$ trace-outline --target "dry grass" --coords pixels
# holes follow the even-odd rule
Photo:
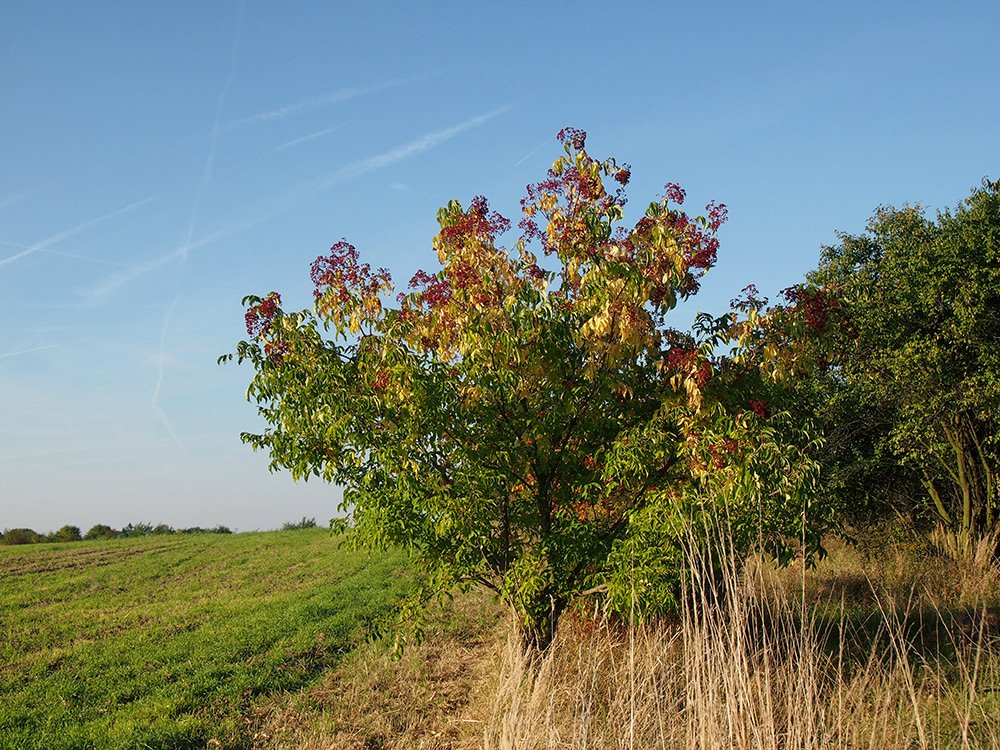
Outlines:
[[[313,688],[270,704],[257,715],[254,750],[456,750],[477,747],[481,729],[475,710],[478,689],[487,681],[483,671],[495,662],[498,641],[502,643],[503,621],[501,608],[482,593],[458,597],[451,608],[433,616],[422,644],[408,647],[400,660],[390,660],[384,643],[371,643],[348,656],[345,661]]]
[[[942,537],[930,551],[923,547],[866,557],[847,546],[835,546],[833,557],[813,572],[794,567],[780,572],[758,561],[691,583],[692,596],[676,620],[629,624],[592,613],[567,615],[551,648],[541,657],[525,651],[518,634],[485,599],[463,599],[435,633],[397,664],[372,651],[354,657],[313,690],[273,710],[261,723],[260,750],[340,748],[417,748],[510,750],[663,748],[785,750],[952,748],[1000,748],[1000,586],[993,557],[982,549],[963,548]]]
[[[513,638],[508,643],[483,746],[491,750],[669,748],[782,750],[786,749],[1000,748],[1000,650],[996,614],[983,597],[997,595],[983,584],[976,590],[982,609],[924,609],[940,591],[919,589],[920,575],[911,575],[907,593],[902,573],[887,586],[873,579],[860,557],[847,565],[833,561],[820,571],[803,575],[801,568],[780,573],[758,562],[714,576],[692,580],[692,595],[678,622],[623,626],[604,620],[594,628],[564,628],[545,657],[534,664]],[[968,559],[955,561],[951,572],[934,571],[933,585],[961,585]],[[882,559],[876,564],[905,567],[903,561]],[[837,599],[817,600],[816,588]],[[859,592],[858,576],[868,584],[867,592]],[[848,594],[855,597],[848,612]]]

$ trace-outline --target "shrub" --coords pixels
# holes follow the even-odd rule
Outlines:
[[[48,541],[55,542],[64,542],[79,541],[83,539],[79,527],[70,525],[66,525],[48,536]]]
[[[94,540],[99,539],[112,538],[119,535],[119,532],[107,525],[103,524],[95,524],[87,531],[83,538],[87,540]]]
[[[287,522],[282,525],[282,530],[285,531],[307,529],[312,528],[316,528],[317,524],[315,518],[309,518],[303,517],[299,522]]]
[[[2,539],[0,542],[5,545],[13,545],[32,544],[45,541],[45,537],[41,535],[29,528],[16,528],[5,530]]]

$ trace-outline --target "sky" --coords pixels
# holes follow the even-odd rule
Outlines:
[[[310,305],[309,263],[345,237],[375,266],[387,266],[402,286],[418,268],[436,268],[431,246],[438,207],[481,194],[515,221],[525,185],[541,178],[561,151],[554,134],[567,124],[588,131],[588,152],[632,165],[629,210],[633,221],[669,180],[684,186],[693,213],[714,198],[729,207],[717,264],[706,277],[695,307],[719,313],[748,282],[770,295],[801,280],[840,231],[858,233],[879,204],[953,208],[983,177],[1000,178],[1000,3],[649,3],[254,2],[250,0],[150,3],[2,1],[0,18],[0,528],[122,525],[138,522],[265,529],[310,516],[322,524],[337,514],[341,490],[319,482],[295,483],[240,441],[239,433],[264,427],[244,395],[251,371],[215,361],[244,337],[242,296],[278,290],[289,310]]]

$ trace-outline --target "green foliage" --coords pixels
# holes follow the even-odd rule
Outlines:
[[[84,536],[84,540],[94,540],[98,539],[111,538],[117,535],[117,532],[111,527],[104,524],[96,524],[88,530]]]
[[[129,537],[147,536],[153,534],[154,530],[154,526],[151,524],[143,522],[139,522],[134,524],[130,523],[123,527],[120,533],[122,536]]]
[[[282,530],[285,531],[307,529],[316,528],[317,524],[315,518],[310,518],[302,517],[301,521],[293,522],[285,522],[282,526]]]
[[[14,545],[33,544],[45,541],[45,537],[29,528],[16,528],[12,529],[6,529],[0,539],[0,544],[7,545]]]
[[[368,556],[345,550],[324,530],[287,534],[277,532],[224,535],[179,535],[122,539],[112,545],[96,542],[0,549],[0,747],[24,750],[167,748],[250,747],[254,728],[247,722],[270,697],[299,689],[333,666],[393,610],[411,580],[399,554]]]
[[[772,316],[797,323],[797,330],[784,326],[802,359],[813,366],[798,392],[827,425],[831,452],[827,458],[842,491],[861,507],[876,507],[888,497],[893,507],[924,523],[942,523],[963,535],[980,536],[997,527],[1000,509],[997,487],[1000,460],[1000,183],[985,181],[954,212],[944,211],[930,221],[920,207],[879,208],[863,235],[841,235],[839,245],[824,249],[819,266],[793,294],[792,304]]]
[[[679,208],[685,192],[671,183],[631,229],[622,225],[629,168],[589,157],[581,131],[560,133],[565,152],[523,201],[522,235],[508,248],[498,243],[511,224],[476,197],[467,208],[454,200],[439,212],[440,232],[433,242],[442,270],[417,273],[392,307],[386,301],[393,287],[387,270],[372,270],[345,241],[312,264],[316,301],[314,311],[284,312],[277,294],[246,298],[249,340],[238,344],[237,357],[255,367],[248,393],[269,426],[262,434],[244,434],[244,441],[271,454],[272,469],[286,468],[297,478],[319,477],[345,486],[343,510],[351,514],[355,540],[379,548],[402,545],[416,552],[425,573],[425,597],[476,582],[496,591],[519,615],[528,641],[542,648],[550,641],[560,611],[587,592],[607,591],[609,606],[629,610],[637,592],[644,611],[659,611],[674,604],[681,550],[692,531],[727,522],[737,529],[743,551],[758,545],[787,557],[788,539],[805,539],[815,550],[814,515],[802,513],[814,481],[808,439],[753,412],[735,360],[714,353],[727,347],[731,320],[701,319],[695,334],[683,334],[665,323],[676,303],[696,293],[702,274],[713,265],[725,207],[709,203],[706,216],[690,217]],[[621,583],[636,570],[636,548],[641,551],[639,587]]]
[[[46,540],[53,542],[69,542],[82,540],[81,532],[78,526],[66,525],[48,536]]]

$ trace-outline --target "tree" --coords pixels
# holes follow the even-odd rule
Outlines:
[[[944,211],[931,221],[919,206],[877,209],[862,235],[841,234],[839,245],[824,248],[818,268],[808,276],[805,284],[787,291],[787,305],[769,312],[772,333],[781,329],[800,359],[799,371],[811,370],[809,406],[826,422],[832,450],[826,458],[847,494],[864,507],[894,507],[922,524],[942,523],[969,541],[997,529],[1000,513],[997,485],[1000,459],[1000,182],[985,181],[954,212]]]
[[[755,412],[731,358],[716,355],[733,322],[702,317],[694,333],[682,333],[666,325],[669,311],[698,290],[701,276],[714,264],[726,206],[709,203],[706,216],[690,217],[680,208],[686,193],[672,182],[629,230],[622,225],[630,167],[589,156],[582,131],[567,128],[558,135],[565,149],[544,180],[527,188],[518,237],[508,249],[498,242],[512,225],[478,196],[466,207],[453,200],[437,214],[441,230],[432,243],[442,268],[436,273],[418,271],[392,304],[390,272],[361,263],[356,248],[342,240],[312,264],[315,304],[313,311],[284,312],[278,293],[245,298],[249,341],[239,342],[236,355],[255,369],[248,392],[269,428],[242,438],[271,456],[271,468],[340,483],[356,540],[374,546],[402,545],[414,551],[425,573],[424,595],[477,582],[495,591],[519,616],[527,643],[542,649],[550,642],[559,615],[574,599],[598,591],[612,607],[655,612],[675,605],[686,543],[727,517],[743,551],[758,545],[783,555],[788,537],[803,536],[803,502],[815,480],[808,438],[775,416]],[[809,525],[810,549],[819,544]]]
[[[96,524],[88,530],[84,536],[84,540],[92,540],[108,538],[112,538],[118,534],[113,528],[104,524]]]
[[[82,538],[80,528],[70,525],[66,525],[49,535],[48,541],[59,542],[80,541]]]
[[[44,537],[33,530],[29,528],[15,528],[5,530],[0,540],[5,545],[18,545],[39,543],[44,541]]]

